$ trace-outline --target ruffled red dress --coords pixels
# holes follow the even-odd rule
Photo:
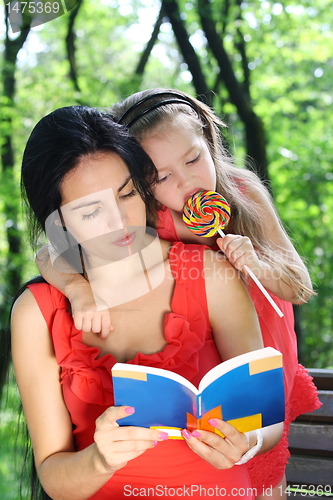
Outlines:
[[[114,404],[111,370],[117,360],[111,355],[100,356],[100,349],[82,344],[82,332],[75,328],[69,311],[67,299],[55,288],[47,284],[34,284],[29,286],[48,325],[57,361],[61,369],[60,377],[64,400],[71,417],[76,450],[81,450],[92,444],[96,419],[110,406]],[[157,445],[129,463],[112,477],[91,499],[96,500],[120,499],[135,496],[158,498],[182,497],[203,498],[239,497],[243,500],[254,498],[246,466],[235,466],[228,470],[217,470],[193,452],[183,440],[168,440]],[[203,268],[205,245],[185,245],[180,242],[171,246],[170,253],[170,265],[176,282],[170,312],[165,315],[164,332],[167,345],[163,351],[150,355],[138,353],[129,363],[162,368],[178,373],[197,385],[205,373],[222,361],[215,345],[209,320]]]
[[[296,335],[294,329],[294,318],[292,304],[281,299],[269,292],[272,297],[284,314],[284,318],[280,318],[259,289],[254,283],[250,283],[249,291],[257,312],[260,324],[264,346],[270,346],[282,352],[285,378],[286,410],[286,418],[284,426],[284,432],[279,444],[267,453],[255,457],[246,464],[250,477],[252,486],[260,494],[264,488],[275,487],[283,477],[290,454],[288,450],[288,435],[291,422],[300,414],[313,411],[321,406],[318,396],[316,387],[306,369],[298,363]],[[165,207],[157,213],[159,217],[156,229],[161,239],[169,241],[180,241],[170,210]]]

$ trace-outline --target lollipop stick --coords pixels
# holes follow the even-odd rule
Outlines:
[[[261,291],[280,317],[283,317],[284,315],[283,313],[272,298],[264,287],[252,271],[247,265],[244,265],[244,268],[249,275],[253,280]],[[225,233],[221,230],[219,228],[218,232],[223,239],[225,237]]]

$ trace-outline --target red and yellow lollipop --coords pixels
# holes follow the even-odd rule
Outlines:
[[[191,196],[184,206],[183,213],[183,220],[188,228],[194,233],[200,236],[207,237],[213,236],[218,232],[222,231],[229,223],[231,211],[228,203],[223,196],[218,193],[211,191],[201,191]]]

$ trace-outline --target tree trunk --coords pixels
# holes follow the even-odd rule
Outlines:
[[[269,181],[268,169],[268,165],[266,153],[266,141],[264,128],[262,120],[255,114],[250,97],[245,88],[241,86],[236,77],[221,38],[217,31],[211,7],[210,0],[198,0],[198,12],[201,20],[202,28],[205,33],[209,47],[220,67],[220,75],[228,91],[231,101],[235,106],[245,128],[246,149],[249,157],[255,159],[257,172],[261,179],[264,181]]]
[[[70,67],[70,72],[69,74],[74,86],[74,88],[79,94],[81,91],[78,83],[77,70],[75,51],[75,40],[74,25],[76,17],[81,6],[84,0],[78,0],[77,4],[70,12],[68,20],[68,30],[65,42],[66,44],[67,55]],[[80,101],[78,98],[77,100],[79,103]]]
[[[148,61],[151,52],[157,40],[161,25],[163,21],[164,11],[163,4],[160,9],[159,15],[157,19],[151,36],[142,55],[135,71],[135,73],[139,75],[143,75],[145,67]]]
[[[166,14],[169,18],[171,25],[181,52],[192,76],[194,85],[198,99],[203,100],[206,104],[211,105],[212,96],[211,91],[207,84],[201,68],[200,62],[194,49],[189,40],[189,36],[187,32],[184,24],[181,18],[177,2],[174,0],[163,0],[162,3]]]
[[[18,226],[18,212],[20,205],[16,196],[17,186],[14,177],[14,154],[12,142],[12,117],[15,106],[14,100],[16,83],[15,78],[17,55],[25,42],[30,31],[31,18],[23,15],[23,29],[15,40],[9,39],[9,21],[8,8],[6,7],[5,14],[6,32],[2,75],[3,87],[3,94],[6,104],[1,117],[0,125],[2,133],[1,154],[1,166],[2,188],[4,192],[4,207],[3,211],[6,217],[6,235],[8,243],[7,263],[5,267],[4,278],[5,286],[2,301],[0,305],[0,393],[3,386],[9,360],[10,341],[8,324],[9,320],[9,312],[12,299],[21,284],[22,275],[21,242],[20,232]]]

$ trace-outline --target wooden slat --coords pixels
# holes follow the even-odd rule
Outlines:
[[[318,389],[326,390],[330,390],[333,391],[333,370],[325,369],[319,369],[312,368],[308,369],[310,375],[314,378],[314,382]]]
[[[310,413],[306,413],[300,416],[298,420],[308,420],[316,421],[316,417],[324,418],[331,421],[333,424],[333,391],[319,390],[318,393],[319,398],[323,405],[318,409]]]
[[[286,476],[289,484],[293,484],[322,485],[329,485],[333,486],[333,459],[315,458],[294,455],[290,457],[287,467]]]
[[[292,448],[325,451],[329,451],[333,452],[333,426],[328,424],[319,424],[295,422],[291,424],[289,438],[289,447]]]
[[[323,404],[321,408],[313,412],[299,416],[296,421],[292,423],[289,438],[289,446],[292,454],[289,460],[286,473],[287,479],[289,485],[308,485],[313,488],[314,484],[323,487],[330,485],[332,487],[331,491],[333,492],[333,370],[323,369],[309,369],[310,375],[314,378],[314,382],[318,389],[319,398]],[[291,494],[294,500],[302,500],[304,493]]]

